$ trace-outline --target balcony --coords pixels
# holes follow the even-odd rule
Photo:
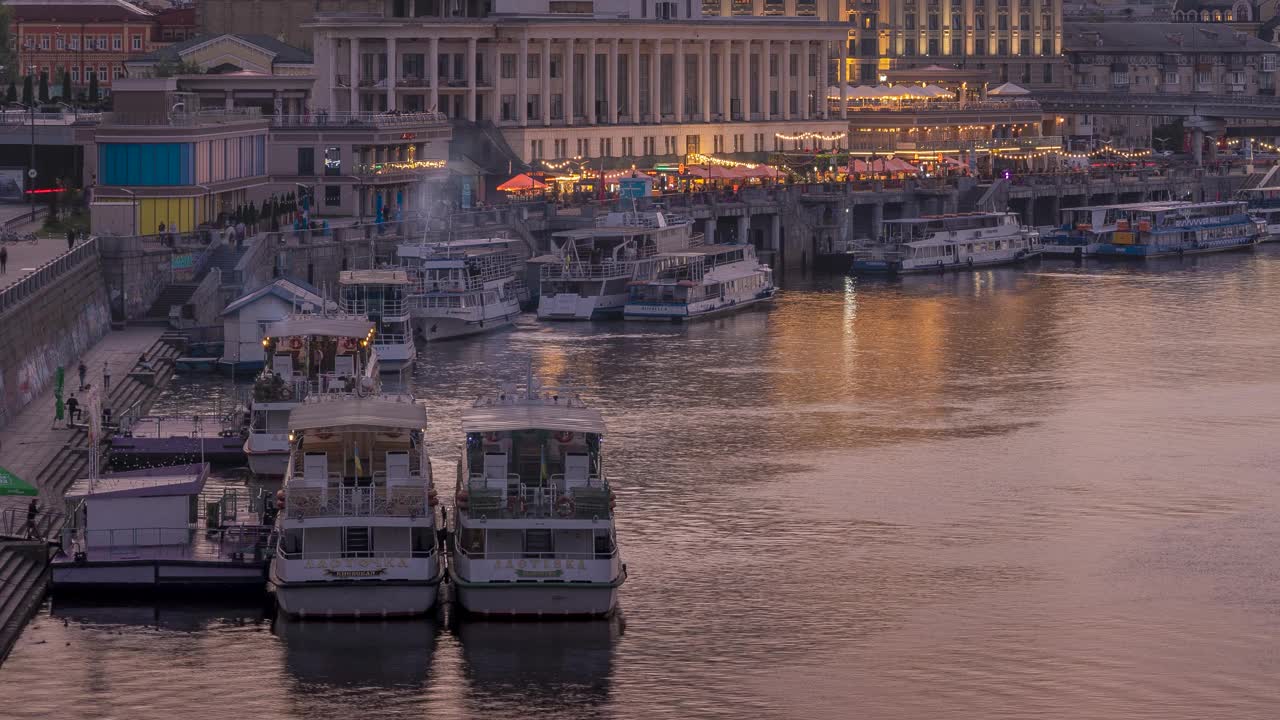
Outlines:
[[[355,164],[351,174],[361,177],[378,178],[390,181],[402,181],[442,171],[446,168],[447,163],[444,159],[438,160],[392,161]]]
[[[300,484],[300,478],[295,478],[286,486],[285,511],[291,518],[391,516],[402,517],[426,517],[430,506],[430,494],[427,486],[415,472],[411,477],[388,480],[385,473],[374,473],[374,485],[352,487],[331,484],[327,487],[310,487]]]
[[[369,130],[420,127],[426,125],[447,125],[447,118],[442,112],[362,112],[325,112],[303,115],[279,115],[271,117],[271,124],[273,129],[302,129],[313,130],[317,128],[338,129]]]
[[[264,120],[258,107],[242,107],[230,109],[209,109],[166,113],[162,112],[112,112],[102,114],[102,126],[155,126],[190,127],[213,126],[260,122]]]

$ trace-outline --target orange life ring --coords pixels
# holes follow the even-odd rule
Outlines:
[[[572,498],[567,495],[564,495],[559,498],[556,503],[557,513],[561,518],[566,518],[570,516],[574,513],[575,507]]]
[[[513,495],[509,497],[508,496],[507,507],[508,512],[514,514],[518,512],[523,515],[526,510],[525,502],[517,496]]]
[[[303,340],[299,337],[295,336],[290,339],[289,347],[294,350],[298,350],[302,349],[303,345]]]
[[[498,433],[494,432],[485,433],[485,441],[492,443],[498,443],[499,439]]]
[[[283,510],[285,506],[285,493],[283,489],[277,491],[275,499],[276,506],[277,510]]]
[[[456,496],[456,505],[460,508],[466,508],[469,503],[469,494],[465,491],[459,491]]]
[[[555,434],[555,439],[559,442],[563,444],[570,443],[573,439],[574,433],[566,431],[560,431]]]

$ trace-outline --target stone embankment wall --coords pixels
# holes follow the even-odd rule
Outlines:
[[[11,419],[52,384],[58,366],[64,367],[68,384],[74,383],[79,358],[110,329],[110,315],[108,297],[99,259],[95,257],[51,281],[24,302],[12,308],[0,316],[0,427],[5,427]],[[50,422],[55,408],[49,407]]]

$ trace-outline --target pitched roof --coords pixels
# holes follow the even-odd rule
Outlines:
[[[303,282],[285,278],[280,278],[269,284],[233,301],[219,315],[224,316],[238,311],[243,307],[269,294],[290,302],[307,302],[321,307],[324,303],[318,290]]]
[[[310,64],[314,59],[309,51],[289,45],[269,35],[255,34],[222,34],[220,35],[202,35],[169,45],[133,59],[132,62],[158,62],[164,60],[175,62],[179,61],[183,53],[191,49],[227,36],[232,37],[242,42],[255,46],[272,55],[274,63],[283,64]]]
[[[1280,51],[1275,45],[1236,30],[1226,25],[1160,22],[1110,23],[1079,23],[1069,22],[1064,24],[1064,49],[1069,52],[1114,52],[1121,51],[1163,53],[1267,53]]]

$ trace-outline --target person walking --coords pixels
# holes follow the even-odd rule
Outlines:
[[[81,390],[83,390],[86,384],[87,368],[83,362],[79,362],[78,369],[79,385]]]
[[[104,395],[110,391],[110,384],[111,376],[108,364],[105,360],[103,363],[103,391]]]
[[[76,233],[74,229],[68,229],[66,233],[67,247],[68,251],[74,249],[76,237]]]
[[[79,403],[73,392],[66,401],[67,419],[67,424],[69,428],[77,419],[79,407]]]
[[[7,270],[8,250],[4,247],[0,247],[0,274],[5,274]]]
[[[27,511],[26,537],[30,539],[34,537],[36,533],[36,522],[39,512],[39,504],[37,498],[32,498]]]

